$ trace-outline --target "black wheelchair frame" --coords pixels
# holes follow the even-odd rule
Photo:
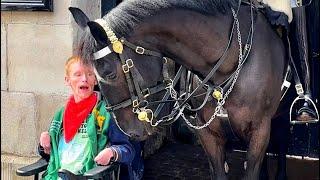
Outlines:
[[[62,177],[62,176],[66,177],[71,180],[72,179],[82,180],[83,179],[95,179],[114,180],[118,180],[120,175],[120,164],[115,162],[111,164],[106,166],[98,166],[86,172],[82,175],[75,175],[72,173],[66,170],[61,169],[58,173],[58,176]],[[39,178],[39,174],[47,169],[48,163],[46,159],[42,158],[40,159],[34,163],[20,168],[16,170],[16,174],[19,176],[34,176],[34,180],[38,180]]]

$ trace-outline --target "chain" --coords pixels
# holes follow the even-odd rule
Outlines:
[[[129,137],[131,137],[131,135],[127,133],[121,128],[117,119],[114,113],[115,112],[110,112],[110,113],[112,116],[117,126],[120,130],[122,132]]]
[[[169,92],[172,99],[176,100],[176,102],[174,106],[174,110],[168,115],[163,117],[159,120],[154,123],[150,121],[151,126],[155,127],[156,126],[162,122],[167,122],[171,121],[173,122],[179,118],[180,116],[185,120],[186,124],[193,128],[198,130],[207,127],[215,118],[225,103],[226,100],[233,89],[239,75],[242,66],[243,58],[241,35],[239,22],[236,14],[233,8],[231,8],[234,20],[236,24],[237,32],[237,38],[239,46],[239,54],[238,58],[239,60],[237,68],[235,72],[235,75],[230,86],[226,92],[223,98],[217,102],[214,113],[206,123],[200,126],[193,125],[185,116],[183,112],[184,108],[177,111],[177,107],[179,107],[178,98],[177,92],[175,90],[172,85],[166,88]],[[173,114],[171,113],[174,112]],[[176,113],[179,112],[178,114]]]
[[[235,74],[234,78],[229,88],[222,99],[223,100],[218,101],[215,110],[214,114],[211,117],[206,123],[201,126],[196,126],[191,123],[185,116],[184,114],[181,115],[187,124],[191,127],[198,130],[206,127],[213,121],[220,110],[225,103],[225,101],[232,90],[238,77],[239,73],[241,69],[241,65],[243,60],[242,48],[241,35],[239,22],[237,18],[237,16],[233,8],[231,8],[235,23],[236,23],[237,31],[237,36],[239,47],[239,60],[237,68]]]

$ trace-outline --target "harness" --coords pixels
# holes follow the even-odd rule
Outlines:
[[[228,42],[223,53],[217,61],[217,62],[203,80],[200,80],[198,86],[190,93],[190,89],[192,81],[192,74],[189,70],[185,80],[186,82],[185,87],[190,87],[184,89],[178,94],[174,88],[180,79],[182,81],[182,72],[187,71],[185,67],[181,66],[173,79],[170,79],[168,71],[168,59],[158,52],[156,52],[134,44],[123,38],[118,39],[105,20],[101,19],[94,20],[102,26],[106,33],[111,44],[98,51],[93,54],[95,60],[102,58],[113,52],[117,53],[119,55],[122,66],[122,70],[125,75],[131,98],[113,105],[111,105],[106,99],[107,110],[111,111],[118,126],[126,135],[130,136],[119,126],[113,111],[130,106],[132,106],[132,112],[138,115],[139,120],[148,122],[152,126],[156,126],[162,123],[172,123],[181,116],[189,126],[195,129],[201,129],[207,127],[221,110],[229,94],[232,90],[238,77],[239,73],[249,54],[251,49],[252,39],[254,30],[253,27],[253,18],[252,5],[251,8],[251,27],[247,37],[246,45],[242,48],[241,36],[239,24],[237,17],[238,11],[237,12],[232,9],[232,14],[234,19]],[[146,87],[143,78],[134,64],[132,59],[125,59],[123,46],[127,47],[137,54],[147,56],[152,56],[157,57],[163,61],[163,82],[158,85],[150,87]],[[231,44],[233,35],[235,29],[236,29],[239,46],[239,61],[236,70],[224,82],[219,85],[212,85],[209,81],[213,76],[224,61]],[[201,126],[195,126],[185,117],[184,112],[185,109],[195,112],[199,111],[206,104],[209,99],[212,100],[211,96],[218,101],[214,113],[208,121]],[[192,108],[188,103],[192,97],[201,96],[194,94],[201,88],[206,89],[205,97],[200,106],[196,108]],[[166,103],[175,102],[173,109],[169,115],[164,116],[155,122],[152,120],[157,117]],[[160,102],[159,101],[148,102],[147,97],[161,92],[166,91]],[[95,73],[100,86],[102,82],[103,84],[108,82],[99,75],[95,67],[94,68]],[[154,112],[148,108],[152,104],[158,104],[158,105]],[[168,100],[170,96],[174,100]]]

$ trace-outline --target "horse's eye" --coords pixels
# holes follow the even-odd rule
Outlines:
[[[116,70],[118,68],[116,68],[117,56],[112,54],[109,55],[103,58],[96,60],[94,63],[95,66],[99,75],[103,78],[111,80],[116,79],[117,75]]]
[[[114,72],[112,72],[108,74],[107,77],[109,79],[115,79],[116,77],[116,73]]]

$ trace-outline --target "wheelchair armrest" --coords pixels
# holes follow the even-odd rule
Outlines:
[[[118,163],[112,163],[112,164],[105,166],[98,166],[92,169],[91,169],[83,174],[83,176],[87,179],[97,179],[102,178],[106,176],[111,174],[114,170],[115,171],[119,170],[120,166],[120,164]]]
[[[29,176],[38,174],[43,171],[47,169],[48,163],[44,158],[42,158],[40,159],[34,163],[20,168],[16,170],[16,174],[19,176]]]

